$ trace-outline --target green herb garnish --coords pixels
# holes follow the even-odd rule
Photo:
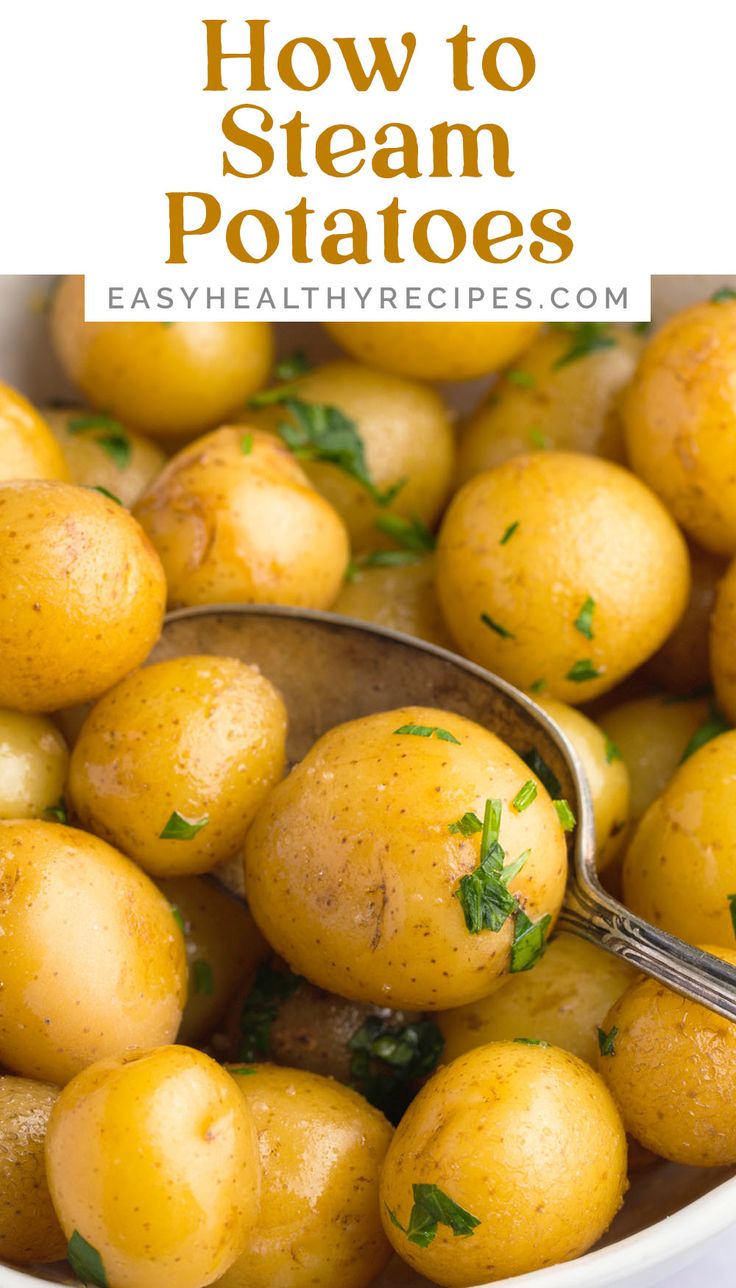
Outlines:
[[[736,300],[736,290],[729,286],[724,286],[719,289],[710,297],[711,302],[718,303],[726,302]]]
[[[395,1122],[401,1117],[412,1097],[414,1082],[434,1071],[444,1048],[444,1040],[436,1022],[429,1020],[421,1020],[396,1029],[378,1015],[368,1017],[349,1039],[348,1047],[352,1054],[350,1067],[351,1077],[356,1088],[374,1105]]]
[[[532,683],[530,686],[530,693],[542,693],[547,686],[547,679],[541,678]]]
[[[67,431],[73,435],[86,432],[91,429],[101,429],[125,436],[125,429],[118,420],[102,414],[90,413],[70,418],[67,423]]]
[[[241,1060],[251,1062],[268,1053],[271,1028],[278,1015],[280,1005],[295,993],[303,981],[301,977],[288,970],[281,971],[275,970],[267,963],[261,963],[258,968],[253,986],[243,1005],[240,1024],[241,1040],[238,1056]]]
[[[251,454],[253,450],[254,440],[253,432],[246,432],[241,437],[240,445],[242,454],[247,456]]]
[[[483,824],[474,812],[466,812],[463,816],[454,822],[448,825],[448,831],[452,834],[460,834],[467,837],[483,830]]]
[[[393,731],[395,735],[411,735],[426,738],[432,737],[434,735],[440,740],[452,743],[457,745],[461,745],[460,741],[446,729],[436,726],[426,726],[413,724],[409,723]]]
[[[348,573],[348,580],[353,579],[357,572],[372,568],[395,567],[407,566],[415,563],[420,559],[419,555],[409,550],[377,550],[352,561],[352,574]]]
[[[504,532],[500,540],[499,544],[504,545],[508,542],[518,529],[520,525],[520,521],[518,520],[509,525]]]
[[[530,427],[528,431],[530,443],[535,448],[539,450],[547,450],[550,444],[550,440],[537,425]]]
[[[87,485],[89,490],[94,490],[106,498],[118,505],[123,507],[123,502],[113,493],[102,485]]]
[[[193,990],[195,994],[208,996],[212,996],[214,992],[214,979],[211,964],[205,960],[199,959],[192,962],[192,974]]]
[[[44,812],[48,816],[55,821],[63,825],[68,825],[68,812],[63,798],[61,798],[57,805],[46,808]]]
[[[704,723],[698,727],[688,742],[681,758],[680,763],[685,761],[702,747],[721,734],[728,731],[731,727],[714,704],[711,704],[710,714]]]
[[[410,1215],[408,1227],[404,1227],[391,1209],[387,1209],[390,1219],[394,1225],[405,1233],[409,1241],[420,1247],[426,1248],[433,1242],[440,1224],[447,1226],[455,1237],[469,1237],[481,1221],[461,1207],[434,1184],[414,1184],[412,1188],[413,1192],[413,1205]]]
[[[605,739],[605,755],[607,763],[611,763],[622,758],[621,752],[617,744],[608,735],[604,735]]]
[[[198,820],[188,820],[175,809],[171,815],[164,828],[159,835],[160,839],[190,840],[210,822],[207,815]]]
[[[273,372],[275,379],[283,382],[292,381],[310,370],[312,364],[303,350],[296,350],[289,356],[278,361]]]
[[[653,322],[649,321],[644,320],[631,324],[631,330],[636,334],[647,334],[651,328]]]
[[[248,1065],[240,1065],[236,1066],[226,1066],[227,1072],[234,1076],[253,1076],[257,1073],[257,1069]]]
[[[183,935],[187,933],[183,916],[178,906],[172,903],[170,905],[173,916]]]
[[[598,1042],[600,1053],[604,1056],[611,1056],[615,1055],[615,1048],[614,1044],[619,1032],[617,1027],[613,1026],[607,1034],[600,1026],[597,1030]]]
[[[368,469],[363,441],[359,433],[357,424],[337,408],[329,405],[306,402],[293,396],[287,396],[280,400],[293,419],[279,422],[277,430],[289,450],[299,458],[333,464],[358,482],[379,506],[388,506],[404,485],[403,480],[386,491],[380,491],[373,482]]]
[[[567,801],[563,799],[556,799],[552,802],[556,811],[563,830],[567,832],[573,831],[576,825],[576,820],[574,814]]]
[[[91,430],[104,430],[103,434],[95,434],[93,440],[103,448],[118,469],[123,470],[129,465],[132,454],[132,447],[128,436],[123,426],[117,420],[103,415],[89,414],[70,418],[67,423],[67,431],[73,435],[85,433]]]
[[[97,1288],[109,1288],[105,1269],[100,1253],[75,1229],[67,1245],[67,1259],[75,1276],[82,1284],[93,1285]]]
[[[509,973],[518,973],[531,969],[543,954],[546,948],[546,933],[551,921],[551,916],[547,913],[534,924],[522,909],[518,909],[516,916],[509,968]]]
[[[535,377],[530,372],[519,369],[513,369],[506,372],[506,380],[520,388],[533,388],[535,384]]]
[[[508,884],[519,872],[528,858],[528,850],[510,865],[504,868],[506,854],[499,842],[499,836],[502,802],[496,799],[486,800],[480,847],[480,862],[475,870],[461,878],[456,895],[462,906],[467,929],[472,934],[477,934],[484,930],[498,932],[517,907],[516,898],[508,890]]]
[[[540,1039],[524,1037],[519,1037],[512,1039],[514,1043],[534,1046],[549,1047],[550,1043],[548,1041]]]
[[[436,538],[429,528],[418,518],[408,519],[394,514],[386,514],[378,517],[375,522],[375,527],[392,538],[401,549],[416,554],[423,554],[434,550],[436,543]]]
[[[736,893],[734,894],[729,894],[727,897],[729,904],[729,909],[734,933],[734,937],[736,937]]]
[[[564,678],[576,683],[589,681],[600,677],[603,673],[602,669],[597,668],[594,664],[591,659],[578,659],[571,667]]]
[[[594,352],[616,346],[617,341],[608,329],[607,324],[598,322],[581,322],[579,323],[558,323],[557,326],[568,331],[570,335],[570,347],[556,360],[552,369],[556,370],[588,356]]]
[[[520,757],[528,767],[542,783],[549,795],[554,798],[560,795],[562,789],[561,782],[537,750],[533,748],[526,752],[522,753]]]
[[[537,789],[536,785],[532,780],[528,780],[522,787],[517,794],[512,803],[513,808],[518,812],[524,811],[537,798]]]
[[[595,602],[589,595],[584,602],[574,623],[575,628],[590,641],[594,638],[593,625],[593,615],[595,607]]]
[[[505,639],[514,639],[515,635],[488,615],[487,613],[481,613],[481,620],[487,627],[496,633],[501,637]]]

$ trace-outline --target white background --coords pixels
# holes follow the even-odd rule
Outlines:
[[[96,291],[88,303],[101,310],[109,283],[148,287],[184,280],[186,284],[270,286],[275,297],[307,280],[336,285],[466,283],[533,285],[537,317],[551,316],[545,306],[551,285],[629,284],[631,316],[646,316],[650,272],[725,272],[732,266],[734,167],[730,142],[736,96],[733,5],[721,0],[617,0],[614,6],[583,0],[463,0],[455,6],[430,5],[424,0],[376,0],[363,7],[327,2],[208,6],[205,0],[107,0],[25,0],[3,6],[1,91],[3,190],[0,206],[0,272],[88,271]],[[492,208],[509,208],[524,218],[541,207],[561,207],[571,214],[577,249],[560,267],[536,265],[526,253],[507,269],[479,264],[473,254],[446,268],[418,263],[407,247],[405,265],[328,268],[318,262],[295,270],[285,248],[266,265],[245,267],[228,256],[222,233],[195,240],[187,270],[168,269],[167,190],[205,190],[219,196],[226,216],[253,206],[279,214],[305,194],[319,216],[345,204],[371,213],[398,194],[410,214],[445,205],[470,218]],[[312,170],[308,179],[288,179],[278,167],[262,179],[223,178],[220,120],[238,102],[261,102],[279,123],[301,108],[314,131],[340,119],[358,125],[367,135],[387,120],[405,120],[421,133],[435,121],[498,122],[510,136],[513,178],[379,181],[368,168],[351,180],[330,179]],[[472,95],[452,90],[447,40],[466,21],[477,38],[474,52],[500,36],[518,35],[535,50],[538,71],[530,85],[514,95],[479,86]],[[396,43],[404,30],[416,30],[419,45],[401,93],[356,93],[341,65],[332,37],[382,35]],[[245,48],[245,17],[266,17],[270,94],[248,92],[245,63],[228,63],[229,93],[205,93],[204,17],[228,18],[225,38],[231,48]],[[334,52],[333,73],[323,89],[300,95],[279,85],[274,55],[287,39],[306,34],[320,38]],[[282,308],[267,313],[272,318],[296,316]],[[599,316],[570,309],[563,317]]]

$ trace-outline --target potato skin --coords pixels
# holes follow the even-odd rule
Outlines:
[[[214,881],[193,877],[180,877],[157,882],[158,887],[182,918],[189,971],[189,992],[177,1041],[186,1045],[201,1044],[224,1018],[235,994],[244,981],[251,982],[259,963],[269,951],[247,907]]]
[[[391,1248],[383,1232],[379,1207],[379,1174],[392,1134],[389,1123],[354,1091],[313,1073],[255,1064],[240,1074],[234,1066],[230,1071],[255,1120],[263,1163],[263,1195],[259,1220],[239,1258],[218,1283],[224,1288],[326,1288],[367,1288],[391,1257]]]
[[[285,762],[286,710],[279,694],[259,670],[235,659],[204,655],[176,658],[146,667],[129,676],[97,702],[85,721],[72,753],[69,777],[69,798],[82,825],[115,845],[154,876],[190,875],[204,872],[237,853],[264,794],[282,775]],[[160,836],[175,811],[189,821],[210,820],[192,839],[167,839]]]
[[[302,607],[329,608],[336,598],[348,563],[349,545],[346,529],[332,506],[312,487],[294,456],[273,436],[241,426],[226,426],[192,443],[175,456],[134,507],[134,512],[156,548],[166,571],[172,605],[190,605],[230,602],[291,604]],[[244,439],[251,450],[243,452]]]
[[[63,454],[56,442],[45,419],[24,396],[8,385],[0,382],[0,482],[24,479],[42,479],[69,480],[70,473]]]
[[[62,734],[48,717],[0,709],[0,820],[44,817],[47,810],[59,804],[66,780],[69,757],[67,746]]]
[[[709,645],[713,683],[720,708],[732,723],[736,723],[736,647],[734,642],[736,638],[736,558],[730,565],[718,588],[714,610],[712,615]]]
[[[22,1264],[57,1261],[66,1256],[66,1242],[51,1201],[45,1171],[44,1143],[49,1115],[59,1093],[57,1088],[49,1084],[8,1076],[0,1076],[0,1259]]]
[[[609,347],[597,348],[571,362],[563,362],[575,341],[575,333],[558,328],[539,335],[525,352],[520,364],[524,382],[517,380],[518,368],[506,373],[465,425],[460,438],[458,477],[459,483],[514,456],[527,453],[538,443],[546,448],[591,453],[616,461],[624,460],[623,430],[619,410],[620,394],[634,372],[643,344],[637,334],[622,326],[607,327],[604,338],[614,341]]]
[[[626,1137],[613,1100],[597,1074],[575,1056],[557,1049],[500,1042],[474,1049],[440,1070],[417,1097],[397,1129],[383,1168],[381,1187],[383,1226],[394,1247],[415,1270],[447,1288],[462,1288],[528,1272],[571,1259],[586,1251],[603,1234],[621,1205],[626,1186]],[[405,1228],[410,1217],[413,1184],[433,1184],[481,1222],[468,1237],[458,1238],[442,1223],[428,1248],[417,1247],[389,1218],[390,1210]]]
[[[630,786],[630,829],[637,824],[650,805],[664,791],[678,767],[692,736],[708,717],[709,703],[706,698],[673,701],[665,696],[658,695],[634,699],[613,708],[600,717],[600,726],[615,743],[629,772]],[[625,839],[630,840],[630,830]]]
[[[46,712],[94,699],[143,662],[160,634],[165,604],[165,580],[160,561],[141,528],[123,508],[98,493],[64,483],[41,481],[0,484],[0,652],[4,658],[0,674],[0,705],[31,712]]]
[[[636,977],[636,972],[624,960],[569,934],[561,933],[553,938],[541,960],[529,971],[509,977],[490,996],[475,1003],[438,1014],[437,1021],[445,1039],[445,1059],[448,1063],[467,1051],[490,1042],[526,1038],[541,1040],[571,1052],[595,1068],[598,1056],[597,1030],[613,1003]]]
[[[273,358],[273,332],[268,322],[84,322],[84,278],[75,276],[63,278],[53,296],[50,309],[50,335],[55,352],[67,375],[83,392],[92,405],[143,432],[164,439],[191,437],[224,422],[247,398],[266,383]]]
[[[628,453],[632,468],[654,489],[692,539],[708,551],[727,556],[736,553],[736,475],[725,465],[736,457],[736,396],[733,389],[736,370],[736,302],[702,303],[672,316],[650,341],[622,404]]]
[[[614,1054],[599,1057],[599,1069],[620,1109],[627,1130],[645,1147],[673,1162],[703,1167],[730,1165],[736,1163],[736,1107],[733,1090],[736,1073],[736,1025],[699,1004],[674,993],[655,980],[642,978],[628,989],[610,1011],[602,1025],[606,1032],[618,1030],[613,1040]],[[708,945],[702,947],[732,965],[736,965],[736,950]]]
[[[386,371],[418,379],[455,381],[475,378],[499,370],[526,349],[538,331],[540,324],[529,322],[383,322],[377,323],[332,321],[322,323],[337,344],[353,357]]]
[[[581,761],[591,793],[595,823],[596,861],[599,871],[608,867],[622,848],[629,816],[630,783],[628,770],[624,761],[595,722],[582,713],[562,702],[535,695],[539,704],[552,718],[571,742]]]
[[[111,1288],[201,1288],[221,1275],[239,1254],[258,1213],[260,1174],[257,1138],[252,1116],[229,1075],[205,1054],[183,1046],[165,1046],[143,1054],[101,1061],[82,1071],[60,1094],[52,1111],[46,1145],[47,1172],[53,1201],[67,1237],[76,1230],[99,1252]]]
[[[516,457],[471,480],[455,496],[442,523],[437,552],[437,590],[443,614],[460,650],[473,660],[527,690],[545,680],[545,692],[572,705],[584,703],[611,688],[655,652],[676,624],[685,606],[690,582],[686,543],[661,503],[638,479],[615,464],[590,456],[555,451]],[[588,597],[594,599],[593,639],[587,638],[575,624]],[[599,675],[579,680],[569,678],[573,666],[588,661]],[[503,537],[514,522],[520,525],[504,543]]]
[[[249,905],[265,937],[296,971],[318,985],[346,997],[392,1007],[432,1010],[463,1004],[486,994],[496,977],[508,968],[513,932],[511,917],[498,932],[468,933],[457,893],[460,879],[479,865],[479,837],[449,834],[449,825],[470,810],[482,817],[487,796],[503,800],[500,841],[510,861],[530,848],[530,859],[510,885],[533,922],[545,913],[557,917],[567,877],[566,846],[557,815],[541,783],[533,806],[518,814],[509,805],[523,784],[533,776],[522,761],[492,733],[451,712],[409,706],[348,722],[328,732],[265,800],[246,839],[246,887]],[[450,732],[461,744],[395,733],[406,724],[437,726]]]
[[[166,900],[138,867],[104,842],[75,829],[36,820],[0,823],[0,980],[0,1060],[10,1071],[62,1084],[92,1062],[106,1056],[173,1040],[179,1027],[186,994],[186,965],[183,938]]]
[[[435,591],[435,565],[433,556],[425,556],[399,566],[357,568],[351,579],[346,582],[333,607],[335,612],[402,632],[452,650],[454,645],[443,619]]]
[[[676,628],[646,666],[647,673],[658,685],[675,694],[685,694],[709,687],[711,679],[709,640],[718,587],[728,568],[728,563],[722,559],[690,545],[691,586],[689,598],[684,614]]]
[[[96,417],[89,410],[74,408],[44,410],[44,418],[62,450],[74,483],[84,486],[102,486],[115,495],[125,506],[130,507],[166,464],[167,457],[158,445],[107,416]],[[118,462],[103,443],[110,440],[119,444],[127,455],[127,462]],[[74,426],[85,425],[81,430]]]
[[[728,898],[736,889],[736,821],[729,787],[736,776],[736,730],[709,741],[682,764],[661,796],[649,807],[638,827],[624,859],[623,874],[624,902],[633,912],[691,943],[708,942],[730,948],[734,937]]]

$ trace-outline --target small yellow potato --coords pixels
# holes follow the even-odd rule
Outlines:
[[[70,476],[69,469],[62,452],[56,442],[45,419],[24,396],[10,386],[0,382],[0,482],[24,479],[39,479],[68,480]]]
[[[710,644],[710,659],[714,686],[719,706],[732,723],[736,722],[736,558],[730,565],[719,587],[711,621]]]
[[[556,723],[569,740],[581,761],[591,794],[594,816],[596,844],[596,860],[598,869],[603,870],[613,861],[622,846],[629,816],[630,781],[627,767],[615,743],[587,716],[564,703],[542,696],[534,695],[538,703]]]
[[[567,853],[560,820],[545,789],[516,754],[491,732],[451,712],[420,707],[407,707],[350,721],[327,732],[264,802],[246,839],[246,888],[250,909],[269,943],[300,973],[316,984],[348,998],[396,1008],[443,1009],[483,997],[504,970],[528,968],[543,949],[546,930],[559,912],[567,874]],[[489,798],[498,802],[498,841],[507,867],[526,855],[523,867],[492,887],[505,904],[496,928],[487,921],[480,873],[481,825]],[[531,798],[527,808],[512,805],[526,783]],[[463,835],[465,816],[476,815],[475,830]],[[476,897],[485,911],[473,913]]]
[[[386,371],[419,379],[453,381],[471,379],[495,372],[512,361],[527,348],[539,330],[540,324],[532,322],[332,322],[322,323],[334,340],[351,356]]]
[[[736,1076],[736,1025],[700,1004],[678,995],[654,979],[641,978],[613,1005],[602,1026],[609,1039],[601,1045],[599,1069],[619,1107],[627,1130],[636,1140],[656,1154],[677,1163],[705,1167],[736,1164],[736,1102],[732,1093]],[[736,966],[736,951],[731,947],[703,945],[704,950]]]
[[[186,962],[183,938],[167,900],[137,866],[99,839],[69,827],[34,820],[0,823],[0,1044],[0,1062],[18,1074],[63,1084],[96,1059],[174,1040],[180,1023],[186,995]]]
[[[433,556],[418,556],[410,561],[387,565],[381,562],[381,557],[394,552],[378,551],[376,557],[379,562],[367,566],[358,564],[334,604],[334,612],[392,629],[449,649],[455,647],[443,620],[435,589],[435,565]]]
[[[379,1205],[379,1173],[393,1132],[383,1116],[354,1091],[320,1075],[268,1065],[229,1069],[253,1117],[258,1133],[263,1172],[261,1213],[242,1254],[218,1283],[222,1288],[345,1288],[367,1288],[388,1261],[392,1251],[383,1231]]]
[[[661,796],[649,808],[641,820],[625,856],[623,870],[624,901],[631,911],[691,943],[707,942],[731,947],[734,941],[730,896],[736,892],[736,821],[730,787],[736,778],[736,730],[715,737],[690,756],[679,768]]]
[[[107,415],[78,408],[44,410],[44,417],[62,450],[74,482],[82,486],[102,487],[113,494],[127,507],[131,507],[165,465],[167,457],[158,445]]]
[[[500,1040],[527,1039],[548,1043],[569,1051],[596,1068],[599,1047],[597,1031],[611,1006],[636,977],[636,972],[622,959],[570,934],[562,933],[552,939],[544,956],[531,971],[510,977],[491,995],[467,1006],[443,1012],[436,1017],[445,1041],[444,1059],[448,1062],[476,1047]]]
[[[575,706],[606,692],[654,653],[674,628],[685,607],[689,586],[689,562],[685,542],[663,505],[638,479],[617,465],[592,456],[558,452],[543,452],[514,458],[470,480],[453,499],[441,527],[437,553],[437,590],[445,620],[462,653],[523,689],[544,691]]]
[[[21,1264],[50,1262],[63,1259],[66,1254],[66,1241],[53,1208],[46,1178],[44,1146],[49,1115],[59,1093],[57,1088],[48,1084],[9,1076],[0,1076],[0,1259]]]
[[[222,423],[267,381],[273,358],[273,335],[269,323],[261,321],[229,322],[84,322],[84,278],[64,277],[53,295],[50,308],[50,334],[55,353],[70,380],[76,384],[93,406],[137,430],[165,439],[192,437]]]
[[[196,877],[182,877],[157,882],[159,888],[169,901],[183,926],[189,972],[189,992],[177,1040],[187,1045],[201,1044],[224,1018],[237,991],[245,981],[251,984],[259,963],[269,951],[247,907],[215,882]]]
[[[692,738],[709,718],[709,701],[705,698],[679,698],[658,695],[634,699],[613,708],[600,717],[600,725],[618,750],[628,770],[631,788],[629,813],[631,826],[637,824],[654,800],[662,794],[677,769]]]
[[[520,365],[507,371],[465,425],[460,440],[458,478],[461,482],[510,458],[537,448],[586,452],[617,461],[624,460],[623,430],[619,413],[620,394],[632,376],[643,346],[642,339],[629,328],[595,323],[584,323],[555,328],[538,336],[524,354]]]
[[[202,655],[176,658],[141,669],[126,678],[95,705],[85,721],[72,753],[69,776],[69,798],[83,826],[116,846],[154,876],[181,876],[205,872],[237,853],[265,792],[282,776],[285,763],[286,710],[279,694],[258,669],[232,658]]]
[[[160,560],[138,523],[119,505],[96,492],[58,481],[0,483],[0,706],[31,712],[46,712],[88,701],[99,696],[145,659],[159,636],[165,607],[166,583]]]
[[[337,596],[348,564],[349,544],[345,526],[333,507],[313,488],[295,457],[274,436],[242,426],[226,426],[194,442],[174,456],[133,510],[158,551],[166,571],[172,605],[191,605],[229,602],[290,604],[303,607],[329,608]]]
[[[34,818],[43,818],[47,811],[59,805],[66,781],[69,753],[63,736],[48,717],[0,709],[0,820]]]
[[[586,1063],[557,1048],[502,1042],[475,1048],[439,1071],[420,1093],[401,1122],[389,1148],[381,1179],[382,1212],[386,1233],[398,1254],[429,1281],[452,1288],[464,1288],[530,1272],[580,1256],[605,1232],[622,1203],[626,1187],[626,1137],[614,1102],[600,1078]]]
[[[676,694],[685,694],[709,687],[711,680],[709,637],[718,586],[728,567],[727,561],[690,545],[691,584],[690,595],[683,617],[665,643],[647,665],[647,674],[659,685]]]
[[[729,465],[736,455],[736,300],[701,303],[671,317],[649,342],[622,405],[628,453],[633,470],[658,494],[690,537],[704,549],[726,556],[736,553],[736,475]]]
[[[260,1170],[256,1129],[249,1107],[227,1072],[201,1052],[182,1046],[165,1046],[143,1054],[103,1060],[84,1070],[62,1091],[51,1113],[46,1146],[48,1180],[54,1204],[70,1244],[70,1262],[75,1251],[97,1261],[110,1288],[203,1288],[225,1272],[242,1250],[249,1231],[259,1216]]]
[[[349,420],[362,445],[369,487],[335,464],[309,457],[308,446],[302,461],[307,476],[339,513],[347,528],[354,551],[369,550],[379,544],[380,530],[374,525],[390,510],[390,514],[420,520],[431,527],[436,521],[449,492],[455,465],[455,438],[447,411],[438,393],[425,385],[345,360],[324,364],[289,383],[285,393],[299,404],[307,404],[294,412],[284,403],[274,403],[256,414],[255,423],[276,433],[281,422],[298,432],[308,418],[311,405],[315,405],[329,417],[334,408],[341,421]]]

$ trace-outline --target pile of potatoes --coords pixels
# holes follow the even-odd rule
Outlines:
[[[147,663],[169,608],[251,602],[336,611],[458,652],[525,690],[561,728],[582,761],[592,796],[600,878],[633,912],[736,965],[736,826],[729,792],[736,770],[736,360],[736,296],[727,290],[673,318],[652,336],[624,324],[331,324],[344,354],[312,367],[302,353],[277,357],[268,323],[84,323],[82,280],[63,278],[48,305],[53,351],[79,394],[78,405],[39,409],[6,384],[0,396],[0,1260],[31,1267],[65,1260],[79,1282],[107,1288],[367,1288],[396,1254],[427,1280],[453,1288],[489,1283],[577,1257],[602,1237],[623,1202],[632,1169],[656,1157],[702,1167],[736,1164],[736,1026],[554,927],[564,896],[576,810],[539,754],[522,756],[489,730],[449,710],[407,707],[355,719],[328,731],[287,774],[288,711],[269,677],[238,659],[204,654]],[[432,380],[472,375],[491,377],[482,405],[458,426]]]

